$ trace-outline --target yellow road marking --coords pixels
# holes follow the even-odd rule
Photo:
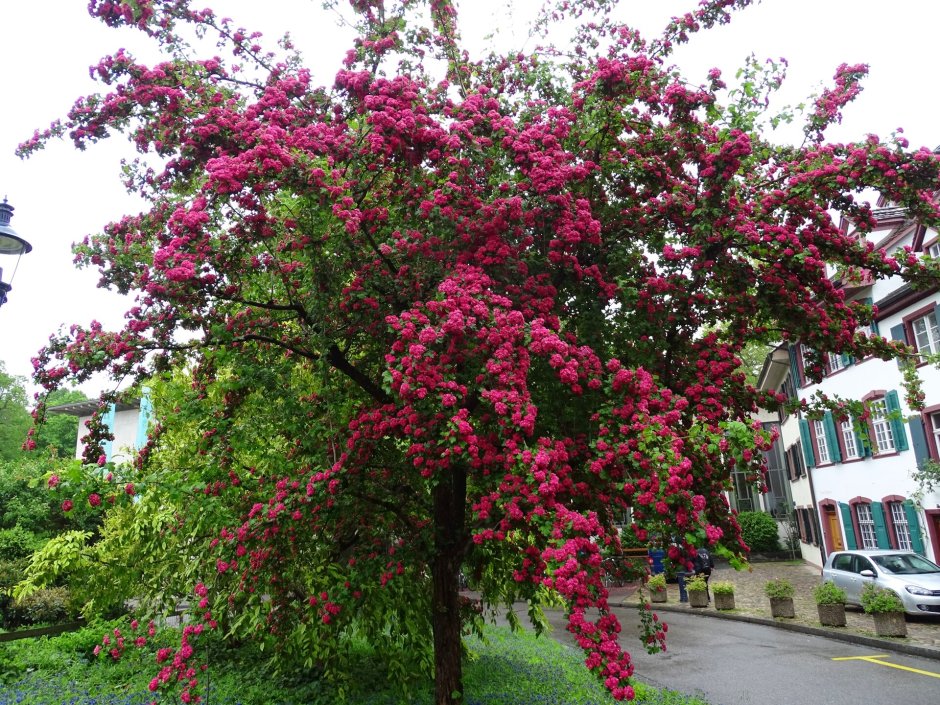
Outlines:
[[[837,661],[860,660],[876,664],[923,675],[936,678],[940,678],[940,673],[932,672],[883,661],[879,659],[889,658],[888,654],[877,654],[877,655],[850,657],[836,657],[831,660]]]

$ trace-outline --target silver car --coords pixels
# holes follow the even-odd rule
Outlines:
[[[908,614],[934,614],[940,616],[940,566],[911,551],[887,550],[857,550],[835,552],[829,555],[822,572],[823,581],[830,580],[846,592],[848,605],[860,605],[862,591],[866,583],[872,582],[878,587],[890,589],[899,596]]]

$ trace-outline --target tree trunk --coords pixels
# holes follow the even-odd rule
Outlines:
[[[459,572],[461,568],[464,542],[464,516],[466,493],[466,473],[464,468],[452,468],[450,475],[442,478],[433,491],[434,499],[435,553],[431,566],[432,578],[432,620],[435,666],[435,705],[456,705],[463,701],[462,671],[461,624],[459,598]]]

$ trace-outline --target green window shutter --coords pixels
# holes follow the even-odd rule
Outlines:
[[[872,449],[871,442],[869,437],[867,425],[858,424],[853,418],[853,432],[855,436],[858,450],[861,457],[870,457],[872,454]],[[856,429],[856,423],[858,427]]]
[[[919,554],[924,555],[925,549],[922,538],[918,513],[912,501],[907,500],[902,503],[903,509],[908,522],[908,526],[913,550]]]
[[[876,539],[878,547],[884,549],[891,549],[890,540],[888,534],[884,510],[883,506],[881,502],[873,502],[870,504],[874,523]]]
[[[910,431],[912,444],[915,455],[915,459],[918,467],[925,461],[929,459],[929,449],[927,443],[923,417],[918,416],[908,419],[908,424]]]
[[[790,373],[794,389],[799,389],[801,385],[800,382],[799,367],[796,348],[791,344],[788,348],[788,353],[790,364]]]
[[[906,329],[903,323],[890,328],[891,339],[897,341],[907,343]],[[903,362],[902,358],[897,358],[897,364],[899,368],[903,368]]]
[[[854,358],[849,354],[843,354],[840,356],[843,367],[846,367],[854,363]]]
[[[894,414],[890,421],[895,442],[895,446],[898,451],[904,451],[909,450],[909,446],[904,424],[900,416],[900,406],[897,391],[893,390],[886,393],[885,399],[886,407],[889,414]]]
[[[832,462],[841,462],[842,459],[840,446],[838,442],[838,436],[836,432],[834,420],[831,412],[826,411],[823,420],[823,427],[825,432],[826,440]]]
[[[807,419],[799,419],[799,425],[801,440],[801,445],[805,463],[808,468],[812,468],[816,466],[814,455],[812,440]]]
[[[858,546],[856,540],[852,518],[851,509],[848,504],[839,502],[839,506],[843,521],[843,529],[845,533],[845,541],[847,549],[852,550],[857,550]]]

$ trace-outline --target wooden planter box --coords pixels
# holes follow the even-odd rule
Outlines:
[[[795,618],[795,613],[793,599],[791,598],[771,598],[770,600],[772,617],[777,618]]]
[[[845,604],[818,604],[817,607],[820,623],[824,626],[842,627],[846,626]]]
[[[890,637],[907,637],[907,630],[904,612],[889,612],[887,613],[874,613],[873,616],[876,634],[879,636]]]
[[[650,593],[651,602],[656,603],[663,603],[667,602],[667,590],[651,590]]]
[[[688,591],[689,605],[694,608],[704,608],[708,606],[708,593],[705,591]]]
[[[725,593],[721,594],[715,593],[714,598],[716,610],[733,610],[735,607],[735,597],[733,593],[729,594]]]

